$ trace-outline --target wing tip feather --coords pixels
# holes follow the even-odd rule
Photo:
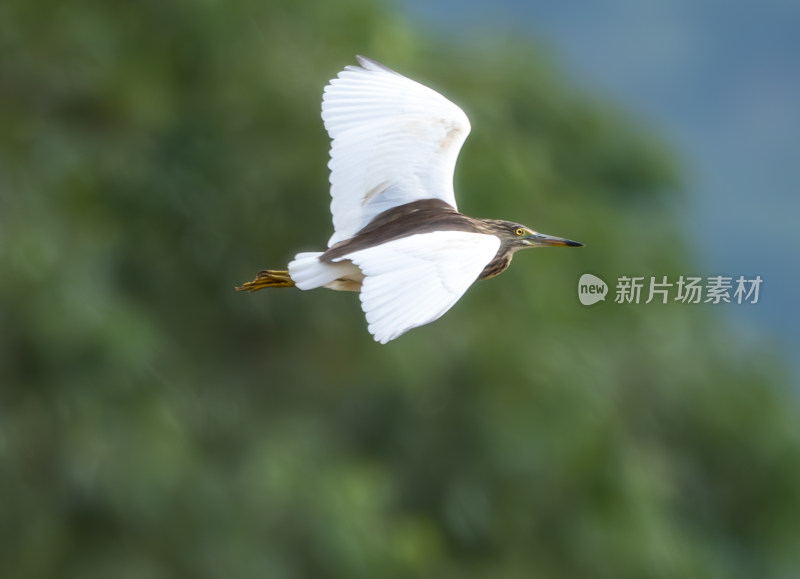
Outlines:
[[[400,75],[396,71],[381,63],[368,57],[361,55],[356,55],[356,59],[361,67],[361,68],[365,70],[378,71],[388,72],[396,75]],[[348,67],[351,68],[356,68],[354,67]]]

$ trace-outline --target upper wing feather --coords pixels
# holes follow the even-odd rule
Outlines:
[[[360,296],[370,332],[378,342],[385,343],[413,328],[435,321],[456,303],[495,255],[500,245],[499,238],[489,235],[457,231],[438,231],[430,233],[417,234],[351,253],[337,260],[349,260],[357,265],[365,276]]]
[[[329,246],[353,236],[377,215],[387,209],[421,199],[438,198],[456,208],[453,186],[453,175],[458,154],[470,130],[468,118],[460,108],[433,90],[405,77],[370,59],[357,57],[361,67],[347,66],[324,90],[322,109],[324,125],[332,140],[330,155],[331,209],[335,231],[329,242]]]

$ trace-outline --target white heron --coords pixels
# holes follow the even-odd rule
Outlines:
[[[517,249],[546,246],[581,246],[578,242],[542,234],[520,224],[501,220],[472,218],[458,212],[452,184],[457,157],[471,127],[465,112],[443,96],[373,60],[358,55],[359,66],[348,66],[324,88],[321,117],[332,142],[329,162],[334,232],[325,251],[298,253],[286,270],[265,270],[237,290],[254,291],[269,287],[296,287],[304,291],[321,287],[358,292],[373,339],[384,344],[414,328],[438,319],[453,306],[476,280],[487,279],[505,271]]]

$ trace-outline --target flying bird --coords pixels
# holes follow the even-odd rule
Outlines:
[[[367,57],[357,56],[359,66],[348,66],[324,88],[321,117],[332,142],[329,160],[331,204],[334,232],[325,251],[298,253],[286,270],[265,270],[236,290],[253,291],[273,287],[296,287],[304,291],[321,287],[358,293],[373,339],[384,344],[414,328],[433,322],[447,312],[476,280],[488,279],[502,273],[510,264],[513,254],[520,249],[547,246],[582,246],[577,242],[543,234],[516,222],[470,217],[458,212],[452,182],[458,154],[471,128],[468,118],[459,107],[436,92]]]

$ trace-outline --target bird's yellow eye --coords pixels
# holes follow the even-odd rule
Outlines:
[[[525,230],[523,228],[519,227],[515,229],[514,232],[516,236],[521,237],[525,234]]]

